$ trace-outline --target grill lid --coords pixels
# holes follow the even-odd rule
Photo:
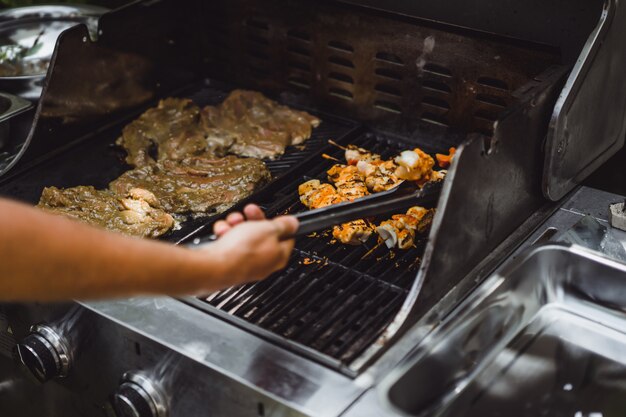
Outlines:
[[[591,34],[556,104],[547,136],[543,180],[543,191],[545,196],[554,201],[559,200],[619,150],[624,144],[626,129],[626,84],[622,79],[626,62],[626,6],[612,0],[608,0],[605,6],[597,26]]]

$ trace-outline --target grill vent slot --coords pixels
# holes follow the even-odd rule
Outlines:
[[[381,100],[376,100],[374,104],[374,107],[381,110],[396,114],[400,114],[402,112],[400,106],[392,102]]]
[[[423,71],[426,72],[448,78],[452,77],[452,71],[449,69],[443,66],[436,64],[432,63],[428,63],[423,66]]]
[[[378,52],[376,55],[376,60],[397,65],[404,65],[404,63],[400,57],[394,54],[386,52]]]
[[[348,59],[336,56],[330,56],[328,59],[329,62],[338,65],[348,68],[354,68],[354,65],[352,61]]]
[[[287,81],[290,85],[299,89],[310,90],[311,86],[309,81],[301,77],[289,76],[287,79]]]
[[[508,85],[505,81],[494,78],[488,77],[481,77],[476,81],[479,85],[505,91],[509,91],[509,89]]]
[[[422,83],[422,87],[425,89],[439,92],[447,94],[450,94],[452,90],[451,89],[446,83],[438,81],[432,80],[423,80]]]
[[[343,82],[351,84],[354,84],[354,81],[352,77],[346,74],[341,73],[337,72],[332,72],[328,74],[329,78],[334,80]]]
[[[394,70],[385,68],[378,68],[375,70],[375,74],[381,77],[382,77],[399,81],[400,81],[404,80],[402,74]]]
[[[339,41],[328,41],[328,46],[333,49],[342,51],[350,53],[354,52],[354,48],[350,45],[346,43]]]
[[[402,97],[402,92],[396,88],[390,86],[385,84],[377,84],[374,89],[378,92],[397,97]]]
[[[300,30],[292,29],[287,32],[287,35],[290,40],[302,41],[303,42],[310,43],[311,39],[311,36],[306,32]]]
[[[339,88],[335,87],[331,87],[330,89],[329,87],[329,94],[332,96],[351,101],[353,100],[353,94],[350,92],[346,90]]]
[[[306,48],[299,46],[295,45],[291,45],[286,49],[291,53],[307,57],[310,57],[310,50]]]
[[[484,104],[502,108],[505,108],[507,105],[506,101],[503,98],[489,95],[482,94],[478,94],[476,98],[476,100]]]
[[[431,107],[434,107],[443,110],[447,111],[450,110],[450,106],[448,102],[442,99],[434,97],[429,96],[426,96],[422,98],[422,103]]]
[[[309,63],[302,62],[296,61],[288,61],[288,67],[292,69],[296,69],[305,72],[310,72],[311,68]]]
[[[475,117],[489,122],[494,122],[498,119],[498,115],[494,113],[485,111],[486,110],[479,110],[475,113]]]
[[[421,120],[428,123],[443,127],[448,127],[449,125],[445,116],[436,114],[431,112],[423,112],[421,116]]]

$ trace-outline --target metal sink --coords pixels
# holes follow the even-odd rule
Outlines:
[[[490,416],[621,416],[626,408],[626,266],[576,246],[570,247],[551,244],[531,249],[493,275],[450,316],[408,360],[391,374],[380,386],[382,401],[399,414],[414,416],[432,415],[441,416],[473,415]]]

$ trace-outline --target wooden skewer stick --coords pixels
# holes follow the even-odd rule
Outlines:
[[[343,162],[339,159],[331,156],[324,153],[322,155],[323,158],[337,162],[343,164]]]
[[[330,139],[329,138],[328,143],[339,148],[340,149],[344,150],[348,150],[348,148],[341,145],[335,142],[334,140]]]
[[[362,256],[361,260],[362,260],[368,257],[385,242],[383,240],[379,238],[377,242],[367,253]]]

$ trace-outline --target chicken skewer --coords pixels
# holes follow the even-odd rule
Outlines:
[[[354,145],[343,146],[339,144],[332,140],[327,141],[332,145],[344,151],[344,156],[346,161],[348,165],[356,165],[360,161],[371,162],[381,160],[381,156],[380,155]]]
[[[444,179],[447,171],[433,171],[435,160],[419,148],[404,151],[392,160],[383,160],[379,155],[354,145],[342,146],[329,139],[329,143],[345,151],[345,158],[348,165],[355,165],[360,173],[364,176],[367,187],[370,192],[379,192],[386,191],[395,187],[405,180],[415,182],[420,188],[430,181],[438,181]],[[442,167],[447,167],[456,149],[450,147],[450,155],[437,154],[438,164]],[[338,159],[324,154],[323,157],[338,162]]]
[[[393,215],[391,219],[383,222],[376,228],[376,231],[389,249],[396,246],[400,249],[408,249],[414,245],[416,235],[425,232],[431,224],[434,213],[434,209],[429,209],[419,206],[414,206],[407,210],[406,214],[401,214]]]
[[[298,190],[300,195],[301,202],[310,209],[315,209],[342,202],[348,200],[339,193],[337,189],[329,184],[323,184],[318,180],[310,180],[300,185]],[[335,226],[333,229],[333,237],[345,244],[357,245],[363,243],[368,240],[373,233],[373,227],[365,220],[361,219]]]
[[[335,186],[339,195],[340,195],[347,201],[352,201],[370,194],[364,180],[363,176],[354,165],[349,165],[335,164],[327,172],[328,178]],[[345,244],[357,245],[366,242],[373,233],[373,227],[367,220],[360,219],[339,225],[333,227],[333,237],[341,242]]]

